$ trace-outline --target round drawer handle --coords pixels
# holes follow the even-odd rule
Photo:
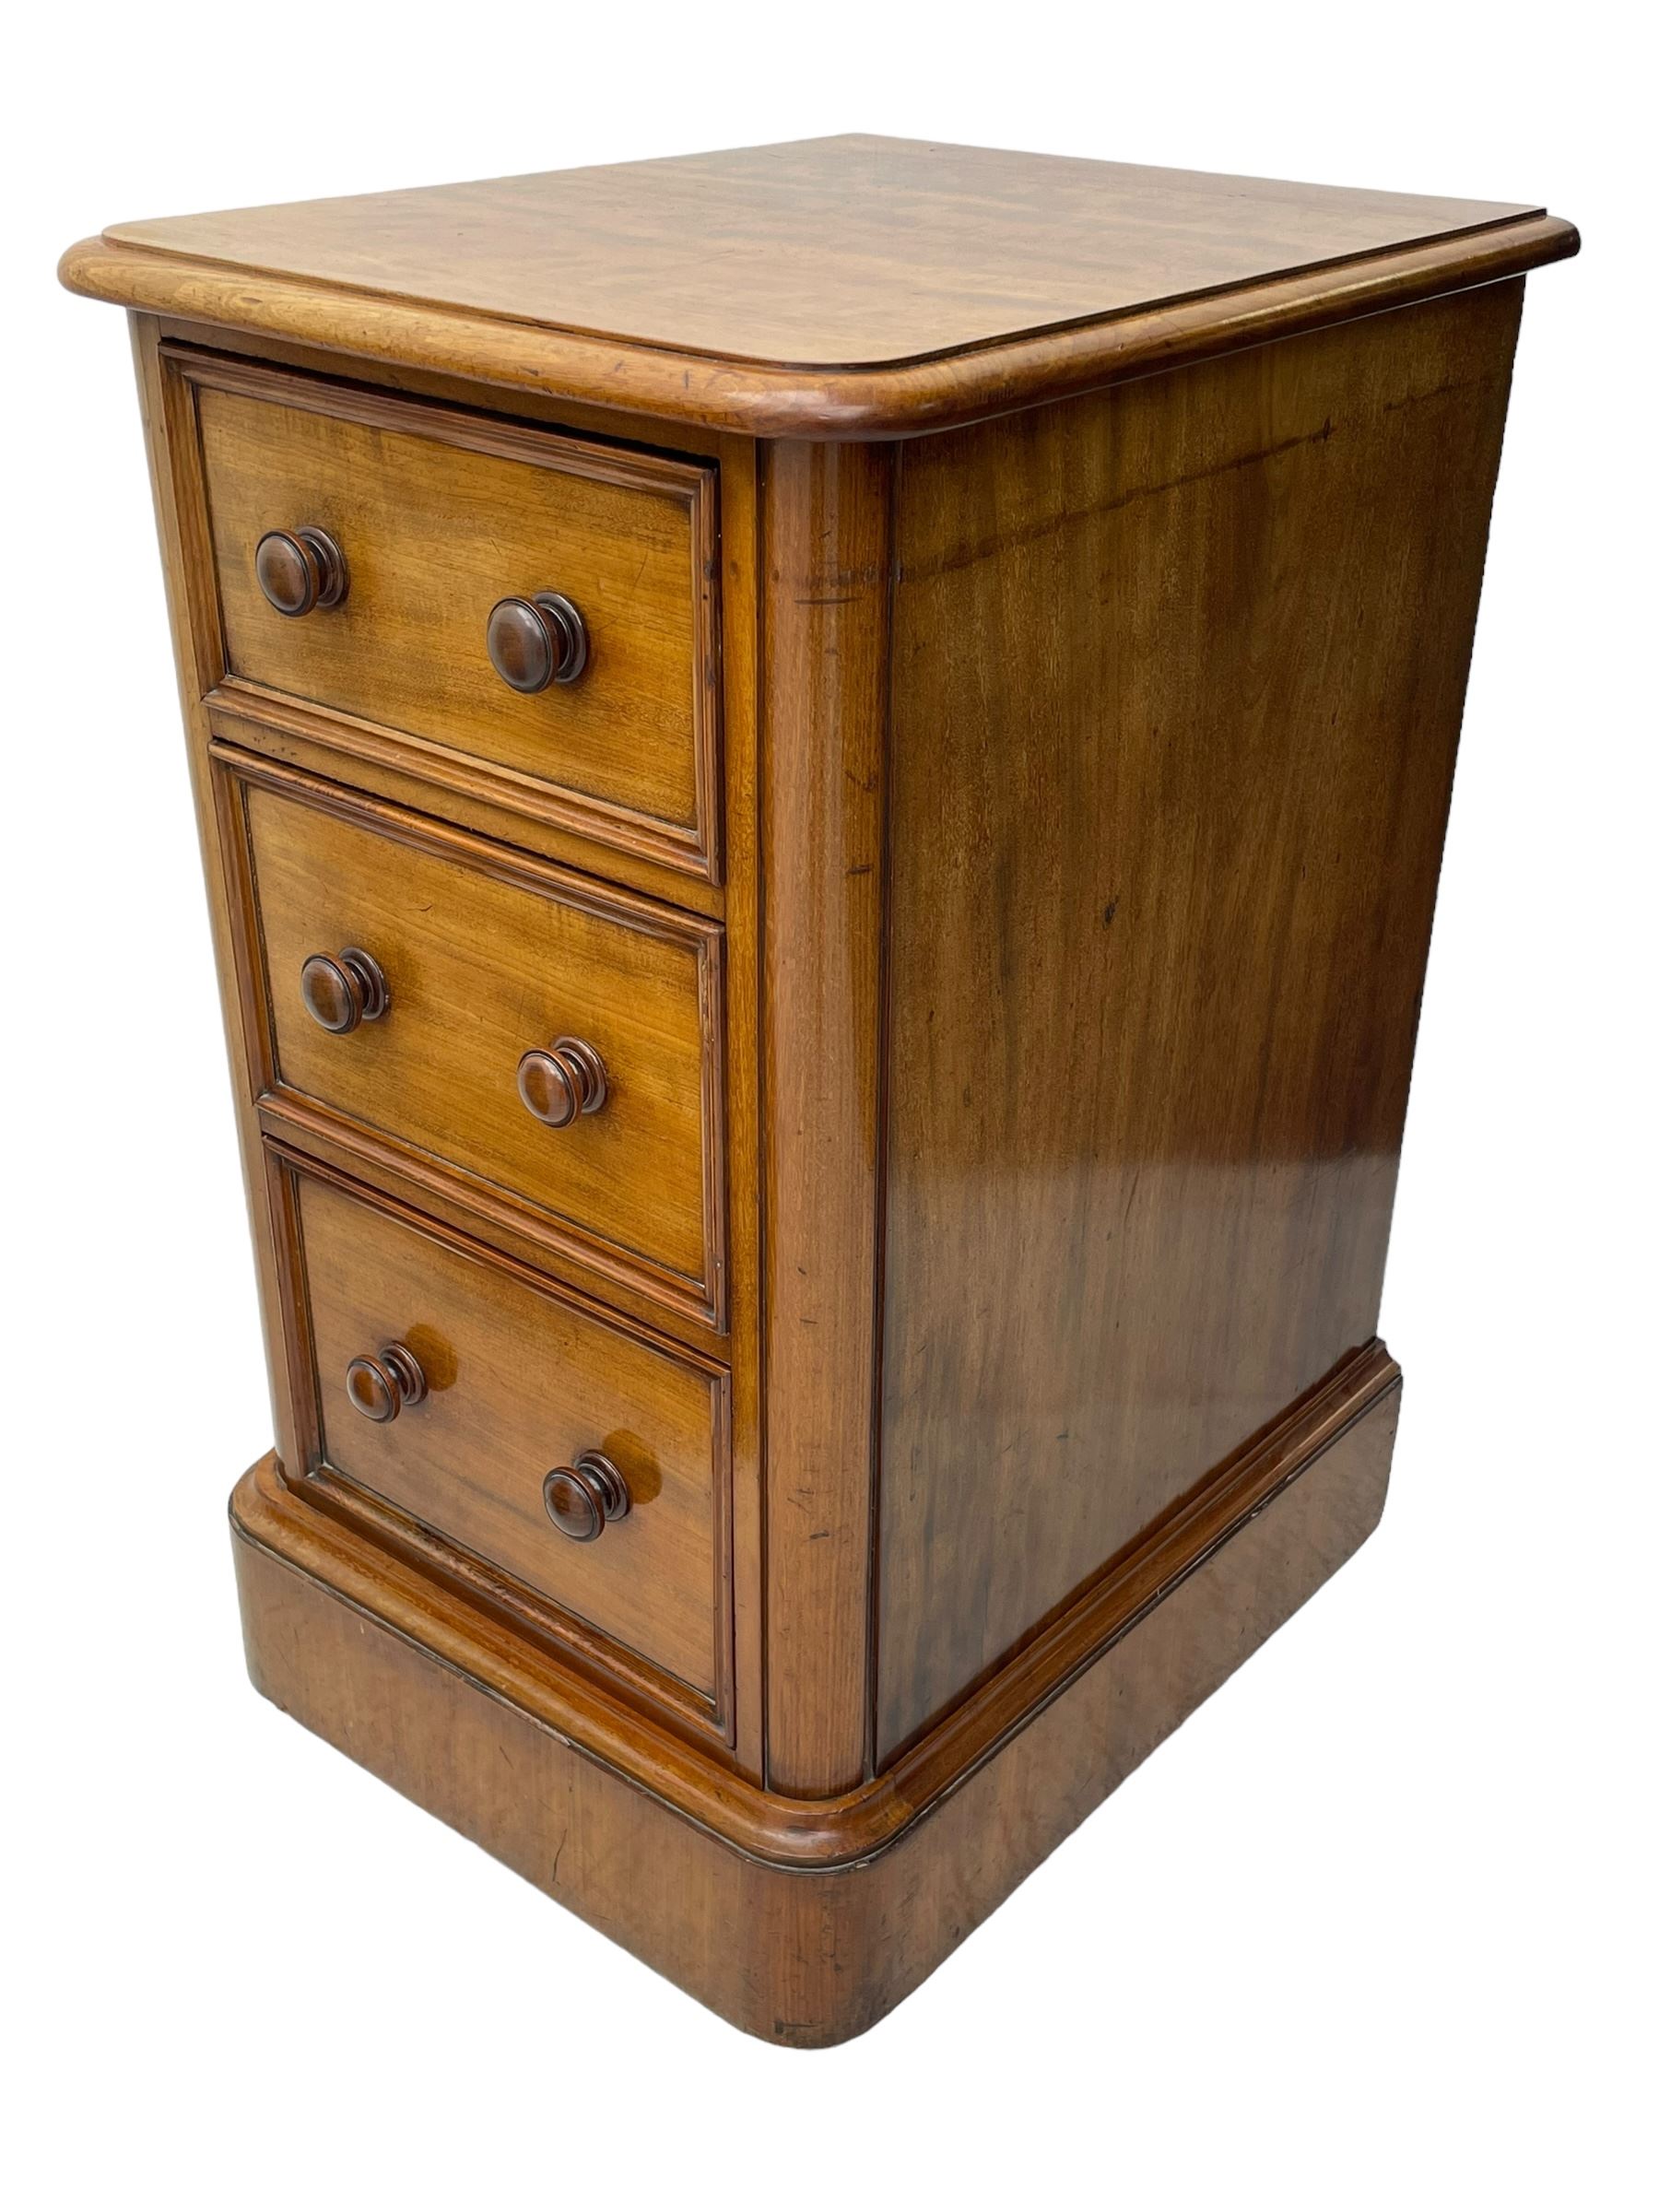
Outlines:
[[[389,1009],[390,994],[383,972],[371,955],[356,947],[347,947],[335,957],[314,953],[304,961],[300,973],[300,991],[305,1008],[322,1028],[336,1035],[350,1034],[364,1021],[379,1020]]]
[[[255,574],[263,594],[273,608],[285,617],[300,618],[316,609],[338,606],[347,596],[349,580],[346,558],[336,542],[323,530],[309,526],[292,530],[271,530],[259,539],[254,557]]]
[[[427,1380],[414,1354],[401,1342],[383,1346],[376,1356],[361,1355],[350,1360],[346,1372],[346,1391],[354,1408],[371,1421],[380,1424],[392,1422],[405,1406],[418,1406],[428,1394]]]
[[[582,1115],[597,1113],[606,1101],[607,1077],[598,1051],[583,1041],[567,1036],[559,1038],[552,1046],[526,1051],[518,1064],[517,1088],[523,1104],[535,1118],[552,1128],[564,1128]]]
[[[588,634],[581,613],[570,600],[558,593],[541,593],[527,596],[508,596],[494,605],[487,620],[486,645],[492,666],[504,682],[521,693],[536,694],[554,684],[570,685],[580,677],[588,663]]]
[[[595,1542],[609,1524],[626,1518],[632,1503],[625,1479],[612,1462],[600,1452],[591,1451],[579,1454],[572,1465],[555,1467],[546,1475],[543,1485],[544,1502],[549,1517],[560,1533],[576,1543]]]

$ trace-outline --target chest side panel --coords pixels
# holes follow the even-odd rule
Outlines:
[[[886,1254],[879,1517],[878,1754],[888,1757],[1375,1329],[1413,1043],[1521,295],[1513,282],[906,447],[898,494],[891,751]]]

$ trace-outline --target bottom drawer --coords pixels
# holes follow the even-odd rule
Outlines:
[[[394,1508],[431,1537],[509,1578],[591,1657],[728,1735],[727,1385],[726,1371],[629,1328],[449,1230],[286,1157],[278,1167],[299,1278],[294,1300],[308,1373],[313,1472],[322,1471]]]

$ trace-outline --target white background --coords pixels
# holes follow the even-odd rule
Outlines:
[[[1651,2205],[1654,1489],[1653,1391],[1653,415],[1650,179],[1634,169],[1653,60],[1634,49],[1638,11],[1306,6],[809,8],[723,3],[708,8],[59,8],[19,15],[8,33],[5,665],[6,1452],[8,2098],[0,2168],[15,2206],[227,2207],[731,2203],[1354,2206]],[[59,250],[117,218],[651,155],[851,128],[1448,194],[1543,200],[1581,224],[1586,252],[1530,284],[1423,1022],[1382,1325],[1408,1376],[1392,1501],[1374,1541],[887,2024],[839,2052],[797,2055],[747,2041],[256,1699],[242,1677],[222,1501],[270,1434],[209,952],[123,318],[53,288]]]

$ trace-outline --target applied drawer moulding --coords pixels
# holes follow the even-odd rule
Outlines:
[[[616,1313],[455,1229],[451,1229],[276,1140],[266,1140],[266,1189],[277,1253],[289,1353],[289,1388],[301,1415],[293,1485],[316,1509],[337,1516],[453,1590],[485,1617],[493,1617],[546,1660],[571,1662],[674,1717],[699,1736],[728,1747],[735,1742],[733,1617],[731,1378],[727,1369],[661,1333],[623,1322]],[[440,1536],[335,1467],[325,1450],[321,1389],[310,1309],[301,1199],[307,1182],[341,1195],[454,1256],[478,1264],[696,1378],[709,1394],[712,1585],[709,1594],[712,1688],[706,1694],[544,1593],[531,1590],[450,1538]]]
[[[320,727],[336,750],[408,770],[437,785],[535,816],[553,825],[665,867],[722,881],[720,577],[717,468],[712,465],[618,447],[425,399],[398,397],[364,386],[166,343],[159,349],[165,375],[178,378],[186,391],[194,441],[193,473],[212,535],[210,487],[202,462],[199,393],[221,393],[548,472],[549,483],[565,476],[673,502],[686,512],[692,664],[688,701],[694,802],[689,821],[670,820],[483,756],[429,730],[385,725],[339,704],[293,695],[231,668],[226,653],[224,615],[217,575],[212,599],[216,664],[209,696],[232,711],[259,718],[289,710]],[[239,549],[218,545],[215,568]],[[480,677],[492,682],[483,657],[480,613]]]
[[[538,1238],[555,1255],[570,1255],[657,1300],[665,1308],[723,1331],[726,1324],[724,934],[720,924],[481,840],[357,792],[344,789],[216,740],[210,746],[226,862],[238,886],[233,906],[244,979],[241,995],[256,1067],[260,1110],[300,1134],[313,1127],[335,1132],[367,1160],[391,1163],[413,1182],[458,1197],[473,1210]],[[646,932],[688,950],[696,962],[700,1088],[700,1137],[703,1256],[701,1277],[689,1279],[462,1167],[429,1153],[285,1083],[278,1065],[245,792],[263,789],[541,896],[584,907],[606,923]]]
[[[540,1272],[547,1264],[522,1208],[494,1204],[483,1188],[465,1191],[454,1205],[435,1191],[418,1160],[378,1157],[371,1141],[269,1091],[258,927],[235,795],[241,777],[269,777],[335,794],[347,807],[373,801],[373,790],[342,788],[333,751],[309,774],[289,770],[270,739],[274,716],[259,707],[233,721],[226,715],[214,561],[191,395],[155,319],[134,316],[132,336],[168,596],[248,1193],[250,1224],[271,1370],[273,1422],[281,1465],[305,1466],[303,1350],[282,1222],[271,1201],[266,1163],[298,1143],[310,1171],[354,1180],[369,1170],[382,1191],[442,1230],[493,1238],[495,1256]],[[613,913],[622,908],[699,945],[704,1056],[706,1186],[713,1195],[714,1299],[666,1297],[662,1282],[634,1289],[594,1263],[603,1255],[573,1245],[564,1258],[562,1293],[611,1317],[648,1338],[669,1314],[683,1331],[676,1355],[700,1360],[716,1387],[719,1536],[721,1682],[714,1708],[686,1704],[681,1724],[742,1774],[761,1771],[757,1382],[745,1315],[753,1312],[753,1199],[738,1197],[746,1257],[734,1315],[741,1343],[726,1336],[727,1053],[736,1054],[741,1094],[753,1097],[747,1039],[726,1042],[721,914],[749,912],[749,871],[734,889],[710,888],[708,912],[666,903],[666,882],[646,896],[594,876],[593,848],[541,861],[533,851],[509,849],[494,824],[491,834],[457,832],[459,841]],[[740,738],[728,761],[739,793],[752,790],[752,684],[743,669],[753,625],[738,594],[728,610],[718,592],[713,598],[737,645],[737,665],[730,673]],[[675,1713],[674,1686],[649,1670],[631,1676],[627,1654],[604,1645],[594,1665],[625,1689],[631,1680],[646,1709]],[[429,1571],[489,1590],[492,1571],[439,1550],[429,1557]],[[747,456],[723,441],[739,516],[752,524]],[[497,1609],[506,1619],[519,1601],[502,1583]],[[739,1159],[752,1158],[752,1137],[730,1135]],[[739,978],[751,968],[747,946],[736,956]],[[216,740],[221,720],[241,742]],[[736,837],[747,851],[750,828],[740,818]],[[747,567],[740,533],[732,556]],[[411,820],[406,800],[389,813]]]

